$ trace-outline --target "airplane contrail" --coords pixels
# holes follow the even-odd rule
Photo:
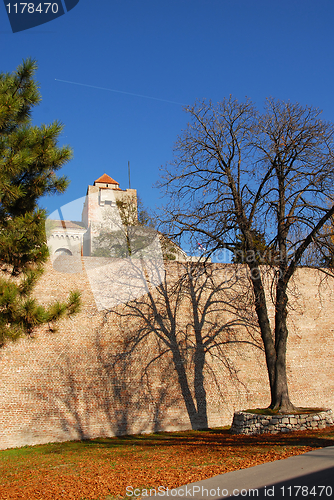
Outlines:
[[[59,79],[55,79],[55,81],[76,85],[92,88],[108,91],[118,93],[134,96],[148,99],[155,100],[163,102],[186,106],[186,104],[169,100],[154,97],[123,91],[107,88],[91,85],[75,82]]]

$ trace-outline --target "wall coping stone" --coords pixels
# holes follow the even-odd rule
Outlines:
[[[314,413],[286,414],[278,415],[280,414],[268,415],[258,414],[242,411],[234,413],[234,416],[230,432],[234,434],[243,434],[252,435],[266,433],[288,432],[292,431],[301,430],[323,428],[334,425],[334,416],[331,409],[327,409],[322,411]]]

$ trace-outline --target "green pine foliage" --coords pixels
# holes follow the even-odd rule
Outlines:
[[[253,230],[251,231],[253,242],[252,241],[254,250],[249,250],[247,247],[246,241],[243,235],[238,235],[234,248],[234,253],[232,261],[234,263],[242,264],[251,262],[255,262],[260,265],[265,265],[278,266],[280,257],[278,252],[273,243],[267,244],[264,233],[257,230]]]
[[[63,316],[74,314],[79,308],[79,292],[73,292],[65,304],[57,303],[47,308],[40,305],[32,296],[33,289],[42,272],[42,267],[48,256],[45,232],[45,212],[38,207],[38,199],[47,194],[63,193],[69,183],[64,176],[58,176],[57,171],[71,159],[72,151],[68,146],[61,147],[57,145],[59,136],[63,128],[62,124],[57,121],[49,125],[34,126],[31,121],[32,109],[42,100],[34,77],[37,67],[35,60],[27,59],[11,74],[0,74],[0,347],[8,340],[14,340],[25,334],[31,334],[36,327],[44,323],[53,323]]]

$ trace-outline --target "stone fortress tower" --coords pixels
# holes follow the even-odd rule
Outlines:
[[[120,189],[119,183],[106,174],[104,174],[96,180],[93,185],[89,185],[86,196],[83,201],[82,220],[80,221],[47,219],[47,241],[51,256],[55,257],[59,255],[80,256],[91,256],[96,248],[97,239],[102,229],[116,232],[120,230],[123,224],[128,225],[135,225],[137,221],[137,193],[135,189],[128,189],[124,190]]]
[[[91,256],[96,248],[97,244],[97,240],[102,230],[116,233],[122,231],[123,226],[133,226],[138,222],[137,213],[137,193],[135,189],[129,189],[123,190],[119,188],[119,183],[114,180],[107,174],[103,174],[100,178],[95,181],[93,187],[89,184],[82,214],[82,221],[87,230],[83,237],[83,256]]]

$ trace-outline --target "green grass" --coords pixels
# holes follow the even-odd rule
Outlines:
[[[297,407],[296,410],[285,413],[281,413],[279,410],[275,410],[268,408],[262,408],[264,409],[258,408],[252,409],[242,410],[243,412],[256,414],[267,415],[282,415],[286,414],[288,415],[295,414],[293,415],[302,414],[311,414],[318,413],[328,410],[325,408],[307,408]]]

